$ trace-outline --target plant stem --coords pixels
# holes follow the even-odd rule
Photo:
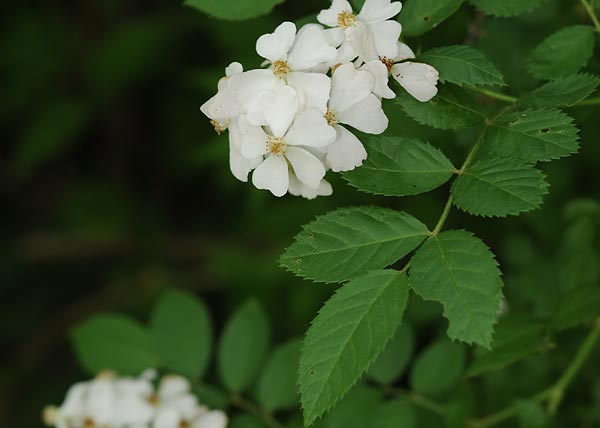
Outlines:
[[[230,398],[231,403],[240,409],[246,411],[246,412],[255,416],[260,419],[270,428],[284,428],[283,424],[278,421],[272,414],[266,411],[256,404],[247,399],[240,395],[234,394]]]
[[[548,409],[551,414],[555,413],[563,397],[565,391],[573,380],[589,357],[592,351],[600,338],[600,318],[597,318],[592,329],[582,343],[577,353],[567,368],[555,384],[551,387],[530,398],[530,401],[538,403],[544,402],[548,399]],[[469,421],[468,425],[472,428],[488,428],[513,417],[517,412],[517,407],[513,404],[505,409],[482,419],[474,419]]]
[[[594,98],[590,98],[582,101],[572,106],[572,107],[587,106],[600,105],[600,97],[596,97]]]
[[[482,88],[469,88],[474,91],[495,99],[499,100],[513,104],[517,102],[518,98],[516,97],[504,94],[494,91]]]
[[[380,385],[384,387],[384,392],[387,394],[400,395],[404,395],[412,402],[416,405],[424,409],[441,416],[445,415],[446,413],[444,406],[436,402],[425,397],[414,391],[405,389],[403,388],[384,385]]]
[[[595,29],[596,32],[600,33],[600,22],[595,12],[594,7],[590,4],[588,0],[580,0],[581,4],[583,5],[591,19],[594,25]]]

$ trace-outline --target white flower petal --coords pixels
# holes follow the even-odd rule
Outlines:
[[[300,181],[312,189],[318,189],[321,181],[324,177],[326,172],[325,167],[319,159],[304,149],[296,147],[288,147],[285,154],[286,157],[292,166],[294,172]]]
[[[374,42],[378,57],[393,58],[398,57],[398,40],[402,31],[402,27],[400,23],[396,21],[384,21],[370,26],[370,28],[374,38]]]
[[[192,428],[226,428],[228,421],[227,415],[223,412],[218,410],[214,410],[201,414],[193,423]]]
[[[139,395],[128,393],[118,394],[114,403],[114,412],[112,422],[116,427],[129,426],[135,424],[148,424],[152,419],[154,413],[154,409],[150,403],[143,397]]]
[[[437,84],[439,77],[438,71],[433,67],[427,64],[407,62],[399,64],[395,64],[392,68],[392,75],[406,91],[419,101],[426,102],[433,98],[437,93]]]
[[[328,9],[323,10],[318,14],[317,19],[319,22],[330,27],[338,27],[338,17],[341,12],[348,12],[352,13],[352,7],[347,0],[333,0],[331,7]]]
[[[314,108],[325,114],[327,109],[327,105],[331,88],[331,79],[324,74],[314,73],[290,72],[287,77],[288,84],[291,86],[304,96],[305,100],[305,108]]]
[[[161,408],[157,410],[157,411],[153,421],[152,428],[180,428],[181,419],[179,415],[175,409],[169,408]]]
[[[318,189],[314,189],[310,188],[300,181],[292,171],[290,174],[290,184],[289,193],[295,196],[300,196],[310,200],[314,199],[319,196],[329,196],[334,192],[330,183],[323,179],[320,184]]]
[[[252,177],[252,181],[255,187],[259,189],[268,190],[275,196],[280,197],[284,196],[288,192],[289,180],[288,166],[285,158],[281,155],[271,155],[264,160],[255,170]]]
[[[296,34],[296,25],[291,22],[284,22],[275,29],[274,33],[262,35],[258,40],[256,44],[257,53],[262,57],[272,62],[280,60],[287,60],[288,53],[294,41]]]
[[[363,161],[367,158],[367,153],[361,141],[352,133],[343,127],[338,125],[336,129],[338,136],[337,140],[327,148],[327,161],[329,165],[334,172],[348,171],[362,165]]]
[[[357,103],[363,100],[372,93],[375,82],[373,75],[367,71],[356,70],[353,64],[344,64],[336,69],[332,77],[332,87],[329,107],[332,112],[337,115],[338,113],[350,108]]]
[[[338,113],[337,118],[339,122],[351,126],[360,131],[371,134],[377,135],[383,133],[388,127],[389,121],[382,108],[381,100],[375,95],[371,94],[361,102],[342,112]]]
[[[398,52],[397,56],[393,59],[394,62],[398,62],[403,61],[407,59],[414,59],[415,55],[412,49],[407,45],[403,43],[398,41]]]
[[[68,418],[76,419],[83,418],[85,407],[84,400],[90,383],[82,382],[72,386],[67,393],[65,400],[60,408],[60,413]]]
[[[323,29],[318,26],[308,26],[300,32],[289,54],[288,60],[288,64],[291,70],[298,71],[307,70],[322,63],[327,63],[333,60],[337,54],[336,48],[330,45],[327,37]]]
[[[391,0],[366,0],[358,16],[362,20],[369,23],[378,23],[395,17],[402,10],[402,3],[398,1],[391,2]]]
[[[90,383],[85,402],[86,414],[98,425],[106,425],[110,423],[113,416],[115,397],[114,381],[112,378],[98,377]]]
[[[362,62],[367,62],[373,60],[379,59],[375,42],[374,34],[371,30],[370,26],[358,20],[356,25],[350,28],[346,29],[347,42],[358,56]]]
[[[243,65],[238,62],[232,62],[225,70],[227,78],[228,77],[230,77],[243,73]]]
[[[239,134],[234,134],[233,136],[235,144],[239,141],[240,146],[239,151],[245,158],[252,159],[263,155],[267,153],[267,145],[268,137],[261,127],[250,123],[245,116],[241,116],[238,122],[239,128]],[[234,132],[238,132],[235,129]]]
[[[190,393],[184,393],[170,399],[166,404],[169,408],[175,409],[182,419],[187,420],[191,420],[197,416],[204,409],[198,405],[198,400],[195,396]]]
[[[232,174],[239,180],[243,182],[248,182],[248,173],[262,162],[262,156],[258,156],[249,159],[241,155],[241,150],[243,139],[239,125],[230,127],[229,133],[229,143],[230,150],[229,163]],[[266,150],[266,144],[263,143],[264,150]]]
[[[315,147],[322,147],[326,146],[334,141],[336,137],[336,133],[334,128],[328,125],[327,121],[322,113],[314,109],[308,109],[298,115],[290,130],[285,137],[285,143],[289,145],[297,146],[301,145]]]
[[[327,40],[332,47],[338,48],[345,40],[345,32],[343,28],[335,27],[337,28],[332,28],[324,30],[324,35]]]
[[[365,70],[370,72],[373,75],[375,84],[374,86],[373,93],[379,97],[387,99],[391,99],[395,98],[396,94],[389,88],[389,75],[388,70],[386,65],[379,60],[375,60],[365,63],[361,68],[361,70]]]
[[[190,382],[185,378],[181,376],[175,375],[167,375],[169,376],[164,376],[161,380],[158,392],[158,394],[161,400],[167,400],[171,398],[181,394],[186,393],[190,390]]]
[[[290,127],[297,113],[299,106],[299,99],[295,90],[290,86],[284,86],[274,91],[264,91],[259,94],[258,102],[260,107],[264,114],[267,123],[275,137],[283,137]]]

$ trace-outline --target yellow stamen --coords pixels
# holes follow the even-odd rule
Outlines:
[[[329,110],[326,111],[325,117],[329,125],[332,126],[338,123],[334,113]]]
[[[387,67],[389,73],[391,70],[395,63],[393,59],[390,59],[386,57],[380,57],[380,61]]]
[[[332,74],[335,73],[335,72],[338,68],[342,66],[341,62],[336,64],[331,67],[331,70]]]
[[[94,421],[90,418],[86,418],[83,423],[83,428],[92,428],[96,427],[96,425]]]
[[[356,18],[354,14],[352,12],[348,11],[342,11],[338,16],[338,25],[343,28],[346,28],[354,26],[356,22]]]
[[[210,120],[211,125],[214,127],[216,133],[219,135],[225,131],[228,127],[227,125],[219,122],[215,120]]]
[[[284,143],[282,138],[270,137],[269,138],[267,142],[267,150],[274,155],[281,155],[285,153],[286,148],[286,144]]]
[[[160,403],[160,401],[159,396],[155,393],[153,393],[149,398],[148,396],[148,401],[153,407],[157,407]]]
[[[282,60],[278,60],[273,63],[273,73],[278,76],[285,76],[290,70],[287,61]]]

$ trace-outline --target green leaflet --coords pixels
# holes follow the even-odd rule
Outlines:
[[[199,10],[214,17],[227,20],[244,20],[268,14],[275,6],[284,2],[286,0],[229,0],[225,1],[219,0],[185,0],[184,4]]]
[[[305,421],[307,425],[311,424],[347,393],[360,376],[383,350],[401,322],[408,298],[408,285],[406,275],[393,270],[377,270],[353,280],[336,291],[333,297],[327,301],[307,332],[300,360],[299,382]]]
[[[418,57],[419,61],[432,65],[439,71],[441,83],[449,82],[462,86],[484,86],[488,85],[497,86],[504,86],[505,84],[503,76],[492,62],[481,52],[473,48],[462,45],[456,45],[437,48],[428,51]]]
[[[541,205],[544,195],[547,194],[548,184],[543,173],[527,162],[504,158],[499,158],[492,160],[479,162],[469,167],[453,183],[451,191],[455,205],[464,211],[474,215],[503,217],[507,215],[514,215],[536,209]]]
[[[470,95],[456,87],[448,85],[440,86],[438,95],[428,102],[424,103],[420,102],[401,89],[395,101],[400,104],[406,113],[417,122],[438,129],[461,129],[477,125],[485,122],[486,118],[473,103]]]
[[[431,396],[442,393],[450,389],[459,379],[464,369],[466,356],[464,347],[459,344],[452,343],[446,337],[425,349],[418,357],[413,366],[410,376],[410,382],[412,389],[422,394]]]
[[[435,189],[448,181],[456,169],[441,151],[428,144],[415,139],[410,139],[398,137],[375,137],[368,140],[365,144],[369,155],[363,166],[346,173],[343,176],[351,185],[365,192],[388,196],[396,196],[415,195]]]
[[[298,405],[299,400],[296,382],[296,375],[300,354],[301,344],[301,340],[293,340],[276,348],[270,356],[267,362],[257,385],[256,393],[258,401],[264,408],[270,412],[288,408],[293,408]]]
[[[236,311],[226,325],[220,341],[218,352],[218,367],[221,378],[224,384],[231,392],[238,393],[247,388],[256,377],[261,366],[269,344],[270,336],[270,328],[268,319],[259,303],[254,300],[249,300]]]
[[[80,363],[90,374],[95,375],[104,370],[111,369],[122,375],[138,375],[149,367],[158,367],[161,359],[155,349],[152,338],[147,330],[136,321],[124,316],[113,314],[105,314],[96,316],[77,326],[73,331],[71,337],[72,343]]]
[[[489,129],[480,153],[480,157],[495,156],[520,159],[529,162],[547,161],[567,156],[577,152],[579,148],[578,128],[573,124],[573,119],[563,112],[556,109],[538,109],[509,113],[498,118]]]
[[[339,209],[319,217],[314,221],[304,226],[302,232],[296,236],[295,241],[279,259],[282,265],[299,276],[321,282],[340,282],[353,278],[370,270],[383,268],[399,260],[419,245],[428,235],[428,228],[419,221],[408,214],[385,208],[373,207],[355,207]]]
[[[556,311],[553,317],[553,322],[557,329],[562,330],[572,328],[589,321],[596,317],[600,314],[600,286],[596,283],[591,285],[582,286],[563,295]]]
[[[412,403],[406,398],[402,397],[381,403],[375,408],[373,417],[367,426],[371,428],[417,428],[417,413]]]
[[[399,16],[399,20],[403,26],[403,35],[411,37],[421,35],[433,29],[450,16],[459,8],[464,0],[410,0],[405,3]]]
[[[397,378],[401,376],[410,360],[415,344],[414,332],[408,324],[403,323],[399,328],[394,337],[388,344],[385,349],[374,362],[367,373],[367,377],[383,384],[392,384]]]
[[[410,284],[414,291],[424,299],[439,301],[444,307],[444,315],[449,321],[448,334],[450,338],[489,347],[491,342],[493,330],[502,294],[502,283],[498,266],[493,254],[483,242],[467,231],[449,231],[441,233],[425,242],[413,257],[409,274]]]
[[[320,422],[315,425],[319,428],[363,428],[371,425],[376,412],[383,398],[383,393],[371,387],[359,384],[348,393]]]
[[[164,363],[165,367],[189,377],[196,378],[202,375],[209,363],[212,343],[212,323],[205,305],[191,294],[178,291],[171,291],[164,294],[155,306],[151,319],[151,329],[157,349]]]
[[[550,423],[550,417],[546,409],[538,402],[530,400],[517,400],[515,403],[516,417],[519,423],[519,428],[547,428]]]
[[[521,15],[533,11],[549,0],[469,0],[477,9],[483,12],[487,15],[492,15],[500,17],[509,17]]]
[[[582,73],[556,79],[556,80],[549,82],[529,93],[519,99],[519,105],[526,107],[546,107],[569,106],[576,104],[586,98],[593,93],[600,83],[600,78],[593,75]]]
[[[535,76],[541,79],[553,79],[574,74],[587,64],[592,56],[594,47],[594,30],[592,26],[579,25],[567,27],[555,33],[547,38],[531,52],[527,63],[529,71]]]

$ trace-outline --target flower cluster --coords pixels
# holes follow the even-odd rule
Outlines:
[[[162,378],[157,389],[153,386],[154,372],[149,371],[136,378],[118,377],[112,372],[103,373],[91,381],[77,383],[70,388],[63,404],[59,407],[49,407],[44,410],[43,418],[47,425],[61,428],[225,428],[227,424],[227,417],[222,411],[212,410],[199,404],[196,396],[191,393],[189,381],[183,377],[171,375]]]
[[[251,171],[253,184],[279,197],[288,193],[310,199],[332,193],[332,187],[324,178],[327,171],[348,171],[360,166],[368,156],[364,146],[350,128],[369,134],[381,134],[388,128],[388,120],[382,108],[382,99],[393,99],[395,94],[388,85],[390,75],[409,93],[421,102],[429,101],[437,92],[438,73],[432,66],[407,61],[416,57],[413,51],[399,40],[402,28],[400,23],[392,19],[401,11],[402,3],[389,0],[366,0],[360,13],[356,14],[347,0],[334,0],[330,8],[319,12],[317,24],[308,24],[299,29],[291,22],[284,22],[271,34],[261,35],[256,44],[256,49],[268,68],[245,71],[240,63],[232,63],[226,70],[226,77],[220,80],[217,94],[201,107],[202,112],[209,117],[217,132],[229,131],[230,153],[230,168],[235,177],[246,182]]]

